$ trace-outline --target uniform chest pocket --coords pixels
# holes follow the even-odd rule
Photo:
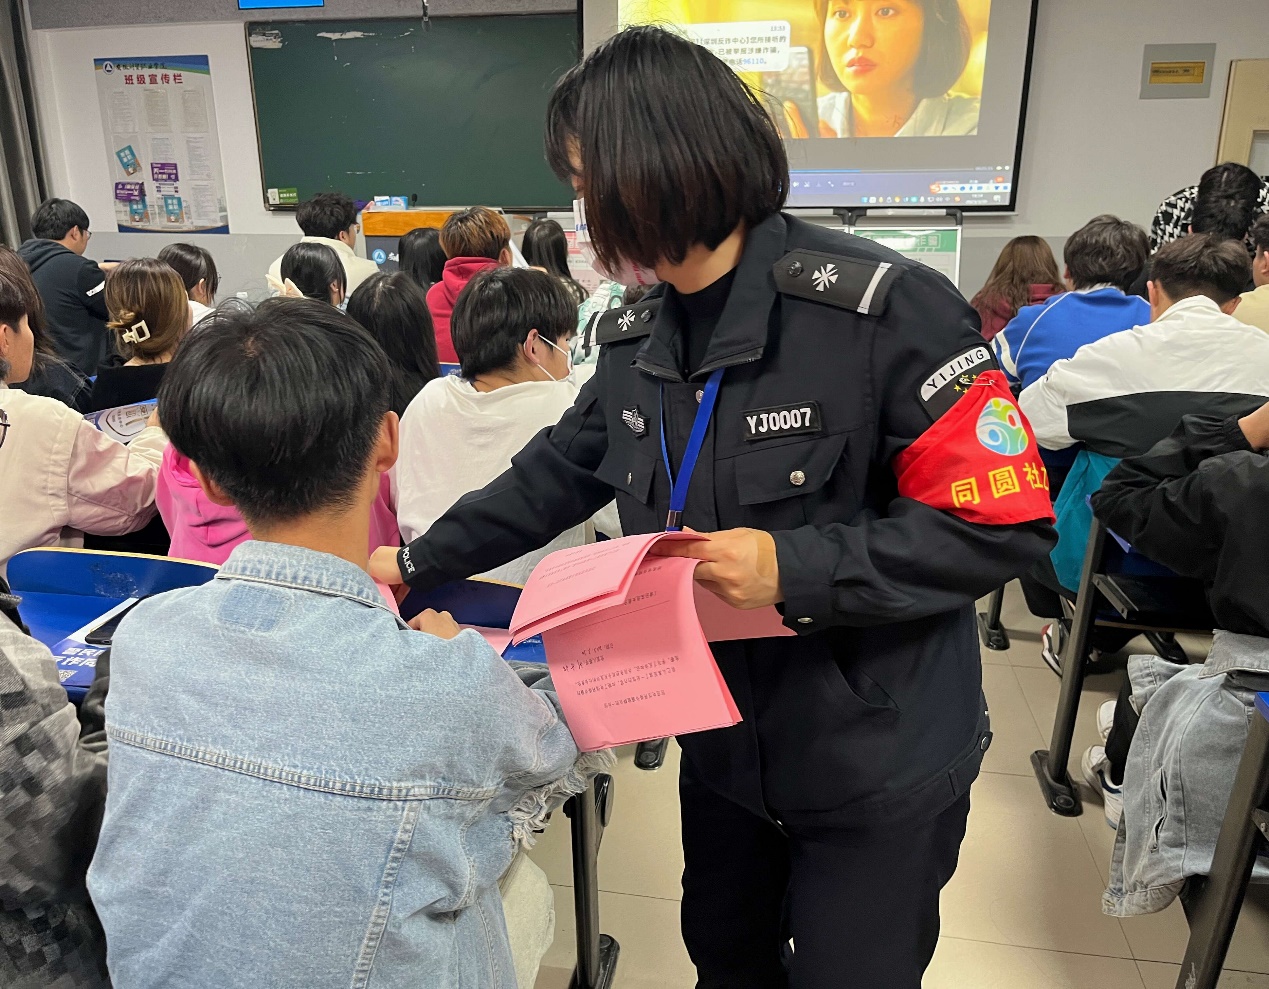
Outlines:
[[[617,493],[626,495],[641,503],[647,503],[657,462],[649,456],[627,446],[610,446],[595,473],[596,478],[614,488]]]
[[[845,432],[767,447],[761,446],[733,458],[739,504],[747,507],[810,495],[821,490],[829,480],[842,457],[849,434]]]

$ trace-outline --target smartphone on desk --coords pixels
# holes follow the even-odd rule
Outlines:
[[[146,597],[142,597],[125,602],[126,606],[105,618],[101,623],[85,633],[84,641],[90,645],[101,647],[110,646],[120,621]]]

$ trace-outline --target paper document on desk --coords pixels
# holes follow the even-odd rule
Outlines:
[[[156,407],[157,399],[103,410],[86,415],[85,419],[102,432],[122,443],[127,444],[146,427],[147,422]]]
[[[559,551],[546,557],[531,574],[511,621],[512,642],[541,633],[554,683],[574,738],[583,751],[734,725],[742,719],[709,649],[708,640],[763,637],[788,633],[774,608],[740,613],[695,583],[693,573],[698,561],[689,558],[648,556],[649,549],[660,540],[700,540],[701,536],[689,533],[659,533],[626,537]]]

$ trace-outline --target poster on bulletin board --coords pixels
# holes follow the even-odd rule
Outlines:
[[[93,59],[117,226],[119,232],[171,232],[230,233],[209,61],[207,55]]]

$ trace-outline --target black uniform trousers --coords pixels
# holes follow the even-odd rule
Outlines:
[[[940,926],[938,895],[955,871],[969,808],[968,793],[933,819],[881,828],[818,830],[812,835],[792,834],[711,790],[697,778],[685,759],[679,776],[685,865],[681,924],[684,941],[698,973],[697,989],[917,989],[936,947]]]

